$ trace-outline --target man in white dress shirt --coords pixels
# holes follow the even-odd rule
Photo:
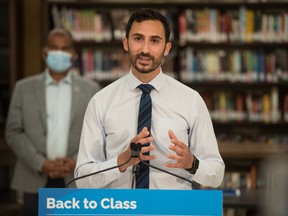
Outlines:
[[[132,14],[127,25],[126,36],[123,40],[123,47],[128,53],[131,64],[131,72],[98,92],[89,102],[84,119],[75,173],[76,178],[116,166],[122,166],[84,178],[76,180],[77,187],[106,188],[130,188],[133,184],[133,169],[140,161],[138,157],[131,158],[130,142],[151,145],[142,147],[139,157],[144,161],[148,161],[152,165],[204,186],[219,187],[223,178],[225,166],[220,154],[208,110],[201,96],[194,90],[184,85],[178,81],[162,73],[161,65],[163,58],[168,55],[172,45],[169,41],[170,29],[169,24],[165,17],[155,10],[149,9],[140,9]],[[191,189],[192,185],[189,181],[170,175],[157,169],[150,168],[149,177],[149,189]],[[137,135],[137,123],[140,97],[143,92],[137,87],[141,84],[150,84],[154,88],[150,94],[152,102],[152,118],[150,131],[145,127]],[[150,155],[145,155],[148,151]]]

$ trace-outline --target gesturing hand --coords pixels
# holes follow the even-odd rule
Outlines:
[[[175,152],[175,154],[168,154],[167,157],[175,161],[175,163],[167,163],[166,166],[170,168],[180,168],[187,169],[191,168],[191,165],[193,161],[194,157],[194,156],[190,151],[190,150],[187,145],[186,145],[181,141],[177,138],[172,130],[169,130],[168,133],[169,136],[172,144],[169,147],[169,149]]]
[[[143,144],[148,143],[153,141],[153,138],[151,137],[149,132],[147,128],[145,126],[140,133],[135,137],[131,140],[131,142]],[[152,155],[144,155],[144,153],[149,152],[155,149],[155,146],[150,145],[146,147],[143,146],[139,155],[139,157],[141,157],[142,160],[151,160],[156,158],[156,156]],[[126,151],[119,155],[118,159],[117,161],[118,165],[123,163],[128,160],[131,156],[131,154],[130,143],[128,147],[126,150]],[[119,168],[120,172],[124,172],[129,166],[132,166],[137,164],[140,162],[139,158],[133,158],[132,158],[129,163],[128,163],[124,165]]]

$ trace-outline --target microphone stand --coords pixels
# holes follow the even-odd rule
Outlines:
[[[139,165],[137,164],[133,166],[132,171],[132,176],[133,174],[132,179],[131,189],[135,189],[136,187],[136,176],[138,175],[139,171]]]
[[[69,187],[73,182],[78,180],[84,178],[94,175],[107,171],[117,168],[118,168],[126,164],[131,160],[133,156],[129,156],[131,157],[126,161],[123,163],[119,165],[114,166],[109,168],[107,168],[103,170],[98,171],[88,174],[75,178],[67,183],[66,188],[70,188]]]
[[[135,143],[134,142],[130,143],[130,148],[132,152],[131,153],[131,157],[139,158],[139,154],[142,147],[143,146],[139,143]],[[139,165],[137,164],[133,166],[132,171],[132,176],[133,174],[132,178],[131,189],[135,189],[136,187],[136,176],[138,175],[139,171]]]

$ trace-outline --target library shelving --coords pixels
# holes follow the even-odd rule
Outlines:
[[[16,47],[18,43],[15,38],[20,36],[16,32],[16,20],[19,15],[20,1],[14,0],[0,0],[0,197],[0,215],[12,215],[16,212],[20,214],[19,205],[15,204],[16,200],[15,192],[10,189],[10,183],[12,179],[13,169],[15,160],[15,156],[6,143],[4,136],[5,123],[10,100],[10,88],[15,81],[18,73],[21,73],[16,69],[21,67],[20,61],[18,61],[18,53],[16,53]],[[18,46],[18,52],[21,50]]]
[[[173,46],[171,53],[164,62],[163,71],[179,80],[188,86],[197,90],[203,97],[210,111],[218,141],[220,150],[226,164],[226,174],[223,183],[223,187],[240,188],[246,190],[257,190],[262,188],[265,182],[258,178],[258,168],[263,160],[269,156],[288,151],[288,137],[287,133],[288,123],[288,1],[239,1],[235,0],[207,1],[170,0],[164,1],[135,1],[123,0],[119,1],[107,0],[103,1],[83,0],[44,0],[43,5],[43,41],[48,31],[54,27],[62,27],[71,31],[74,37],[79,59],[76,65],[79,69],[79,74],[98,81],[103,87],[127,73],[129,68],[129,62],[122,48],[121,40],[125,33],[125,24],[131,12],[136,9],[143,7],[158,8],[171,22],[171,39]]]

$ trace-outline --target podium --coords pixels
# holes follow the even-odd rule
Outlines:
[[[169,190],[125,189],[84,189],[66,188],[56,189],[41,188],[39,191],[39,216],[66,216],[70,215],[77,216],[115,216],[119,215],[126,216],[162,216],[166,215],[173,216],[222,216],[223,210],[223,198],[221,190]]]

